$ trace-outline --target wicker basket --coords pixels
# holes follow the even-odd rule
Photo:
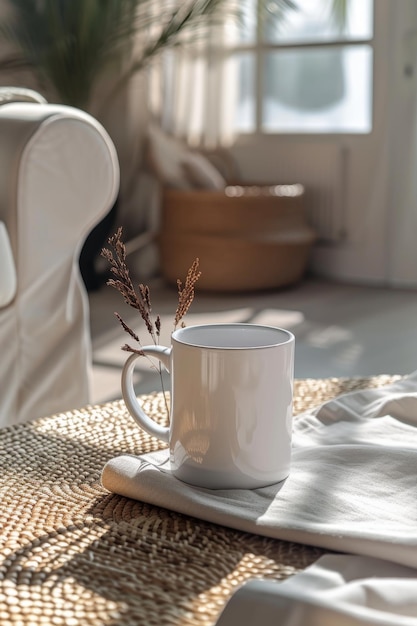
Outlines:
[[[249,192],[238,196],[216,191],[198,191],[166,190],[163,195],[161,229],[158,239],[162,275],[170,284],[184,276],[195,258],[199,257],[202,275],[198,283],[198,289],[214,291],[240,291],[273,288],[287,286],[300,280],[305,273],[311,248],[315,239],[314,233],[306,223],[303,193],[296,193],[298,186],[291,185],[278,188],[280,195],[275,195],[266,188],[248,188]]]
[[[161,230],[172,232],[182,232],[226,234],[226,233],[279,232],[296,227],[306,227],[304,199],[303,194],[282,196],[263,195],[229,196],[224,192],[216,191],[186,191],[174,189],[168,189],[163,192]]]

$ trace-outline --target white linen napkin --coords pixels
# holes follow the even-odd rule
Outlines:
[[[102,485],[110,491],[212,522],[245,531],[280,539],[314,545],[337,551],[382,558],[403,565],[417,567],[417,371],[410,376],[383,388],[349,393],[326,403],[314,411],[306,413],[294,420],[293,451],[290,477],[283,483],[256,490],[209,490],[184,484],[170,474],[167,450],[138,457],[126,455],[110,460],[102,471]]]
[[[344,555],[326,555],[302,572],[282,582],[254,579],[244,584],[234,593],[217,620],[216,626],[252,626],[258,624],[265,626],[354,626],[415,626],[417,622],[417,572],[413,569],[381,560],[367,557]]]

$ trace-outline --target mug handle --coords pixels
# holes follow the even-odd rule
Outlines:
[[[144,356],[133,352],[126,361],[122,370],[121,385],[122,395],[127,408],[130,414],[139,426],[149,434],[165,442],[169,443],[169,427],[164,427],[158,424],[145,413],[139,402],[134,390],[133,381],[133,372],[136,359]],[[163,346],[146,346],[141,349],[145,355],[153,356],[162,362],[168,372],[170,371],[171,349]]]

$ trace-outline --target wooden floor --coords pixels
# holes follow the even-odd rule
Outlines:
[[[297,378],[347,377],[382,374],[407,374],[417,369],[417,292],[376,287],[347,285],[314,279],[307,279],[295,287],[278,291],[235,295],[198,293],[186,319],[187,325],[211,322],[242,322],[263,323],[287,328],[295,334],[296,340],[295,374]],[[118,312],[134,327],[144,345],[151,342],[139,314],[125,305],[119,293],[110,287],[104,285],[100,290],[89,294],[93,348],[93,403],[120,398],[120,371],[126,355],[119,347],[130,340],[114,316],[114,311]],[[154,312],[162,316],[161,344],[168,345],[176,306],[176,289],[167,287],[159,280],[150,285]],[[136,368],[136,392],[143,393],[160,389],[159,378],[145,358]]]

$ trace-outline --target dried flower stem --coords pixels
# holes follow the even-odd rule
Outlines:
[[[182,281],[178,279],[177,281],[178,295],[178,304],[175,315],[174,322],[174,330],[178,325],[179,323],[184,317],[188,311],[193,301],[195,293],[195,285],[202,274],[199,270],[199,260],[197,257],[188,271],[184,287],[182,285]]]
[[[119,291],[125,302],[139,312],[152,339],[154,345],[158,345],[161,332],[161,319],[159,315],[152,319],[152,308],[149,286],[142,284],[138,284],[138,292],[134,287],[130,277],[129,270],[126,264],[126,249],[122,239],[122,228],[120,227],[113,236],[108,239],[109,248],[102,248],[101,255],[110,263],[110,270],[114,277],[108,280],[106,284]],[[184,287],[181,280],[177,280],[178,292],[178,303],[174,319],[174,330],[181,321],[184,327],[183,319],[190,307],[194,298],[195,285],[201,274],[199,270],[199,260],[197,257],[187,272]],[[122,345],[122,350],[138,354],[142,356],[148,356],[144,353],[139,337],[126,323],[117,312],[115,314],[123,329],[138,343],[139,347],[135,348],[127,344]],[[157,366],[151,361],[153,367],[158,370],[167,413],[169,414],[162,373],[162,365],[159,361]]]
[[[107,240],[111,249],[103,248],[101,254],[109,263],[111,267],[110,270],[115,277],[114,279],[108,279],[107,284],[117,289],[121,294],[128,305],[138,310],[154,343],[157,344],[157,328],[155,328],[151,318],[151,313],[152,309],[151,304],[149,287],[142,284],[139,285],[139,293],[136,292],[130,277],[129,271],[126,264],[126,251],[125,246],[121,239],[122,235],[122,228],[119,228],[115,234]]]

